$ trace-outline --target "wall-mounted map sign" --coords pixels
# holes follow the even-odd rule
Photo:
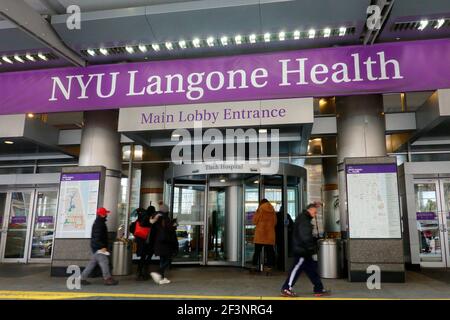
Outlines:
[[[56,238],[90,238],[92,225],[96,217],[96,213],[98,202],[99,191],[100,173],[63,173],[61,177],[59,197],[58,208],[58,214],[56,232]]]
[[[350,238],[371,239],[384,239],[401,238],[401,227],[397,177],[397,167],[395,163],[389,164],[375,164],[353,165],[346,165],[347,189],[348,213],[348,217]]]

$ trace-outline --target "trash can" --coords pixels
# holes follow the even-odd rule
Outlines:
[[[342,276],[341,247],[341,242],[337,239],[323,239],[318,242],[319,251],[318,252],[318,263],[319,273],[320,277],[325,278],[335,279],[343,277]]]
[[[116,276],[120,276],[129,275],[131,272],[131,264],[132,260],[131,251],[131,247],[129,243],[124,241],[116,241],[113,243],[112,258],[112,275]]]

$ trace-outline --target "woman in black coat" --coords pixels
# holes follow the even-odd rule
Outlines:
[[[154,281],[158,284],[167,284],[171,282],[165,276],[166,269],[170,266],[172,259],[178,252],[178,242],[176,232],[176,223],[169,216],[167,212],[158,212],[154,218],[150,220],[153,224],[152,229],[152,233],[154,241],[154,254],[160,257],[160,267],[158,272],[152,272],[151,275]]]
[[[145,239],[135,236],[136,246],[137,246],[136,255],[141,258],[138,263],[137,277],[136,280],[148,280],[149,276],[148,268],[152,258],[153,254],[153,245],[151,242],[151,231]],[[155,213],[155,209],[152,205],[146,210],[142,208],[137,209],[138,216],[137,221],[141,227],[146,228],[151,228],[152,226],[150,220]]]

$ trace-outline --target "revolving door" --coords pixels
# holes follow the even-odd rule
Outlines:
[[[297,215],[305,205],[306,193],[306,170],[302,167],[281,163],[278,172],[273,175],[263,175],[254,169],[247,172],[233,172],[204,170],[201,165],[174,165],[168,168],[165,173],[165,186],[164,195],[165,201],[169,204],[172,217],[177,220],[179,226],[177,231],[179,244],[179,253],[174,263],[212,265],[226,265],[246,267],[251,265],[254,248],[253,241],[254,227],[252,219],[261,199],[266,198],[271,202],[277,213],[277,225],[276,229],[277,241],[276,247],[278,268],[283,270],[290,257],[289,235],[291,226]]]

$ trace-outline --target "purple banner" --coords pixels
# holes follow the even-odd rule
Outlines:
[[[437,218],[437,216],[435,212],[416,212],[416,219],[419,220],[436,220]]]
[[[95,180],[100,180],[100,173],[65,173],[61,175],[61,181],[76,181]]]
[[[54,223],[54,217],[52,216],[38,216],[36,220],[37,223],[41,223],[52,224]]]
[[[368,164],[366,165],[348,165],[346,166],[346,170],[347,174],[359,174],[378,173],[396,173],[397,171],[397,165],[395,164]]]
[[[157,61],[137,63],[91,66],[86,68],[66,68],[4,73],[0,74],[0,114],[11,114],[31,112],[40,113],[82,110],[115,109],[125,107],[268,99],[396,92],[431,90],[450,87],[450,39],[388,43],[365,46],[353,46],[222,57],[195,59]]]
[[[14,216],[16,217],[11,217],[10,224],[23,224],[27,223],[27,217],[25,216]]]

